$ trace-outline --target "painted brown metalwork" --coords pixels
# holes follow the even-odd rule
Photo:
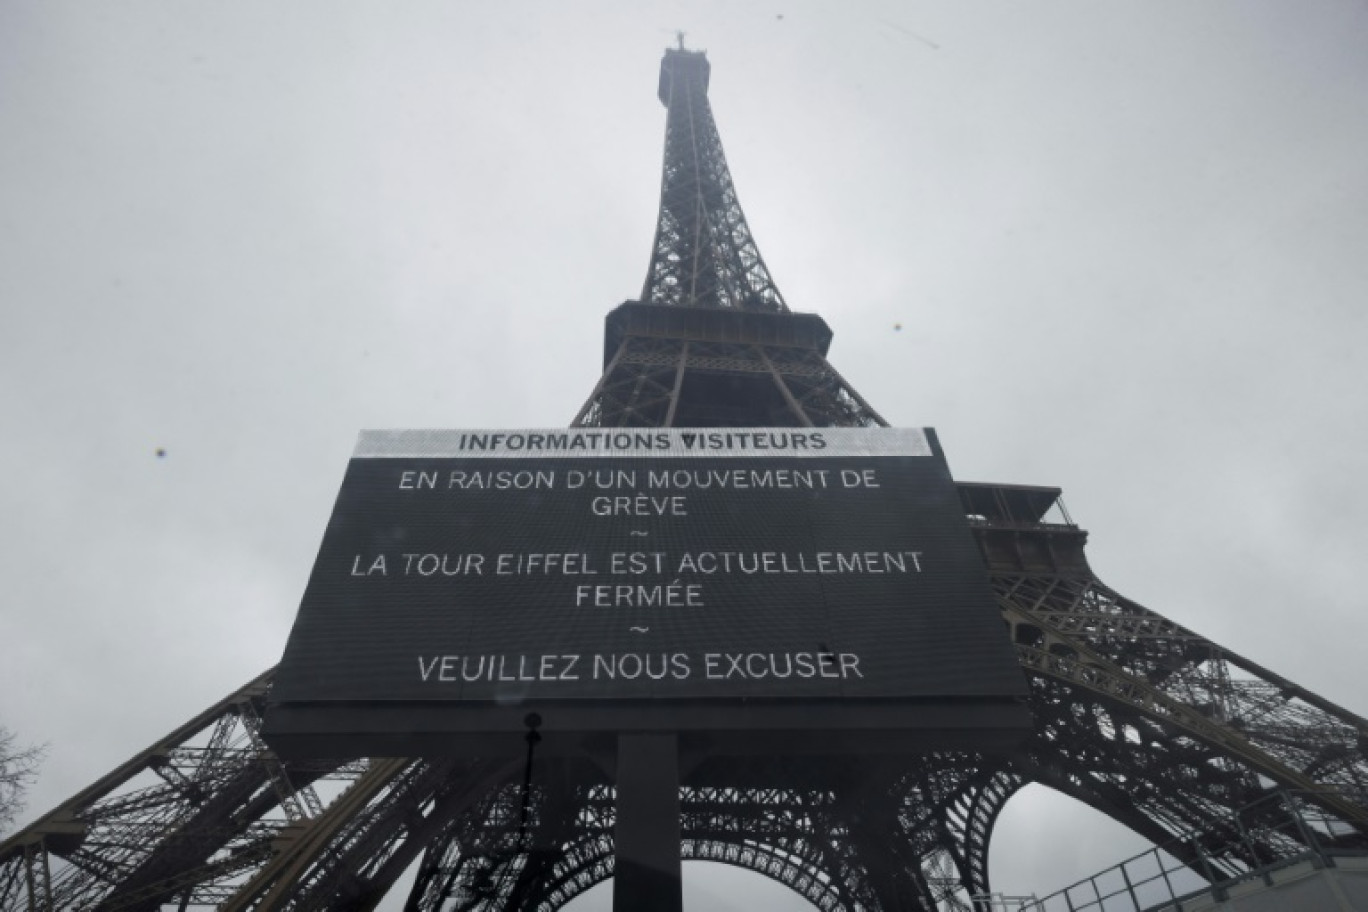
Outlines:
[[[1014,793],[1028,783],[1042,783],[1082,801],[1155,841],[1230,820],[1235,811],[1278,789],[1296,789],[1332,823],[1314,837],[1321,849],[1368,847],[1368,721],[1110,590],[1092,573],[1084,553],[1087,534],[1068,519],[1045,521],[1059,504],[1057,488],[962,483],[960,492],[1030,687],[1034,730],[1020,749],[1004,755],[940,753],[877,759],[803,757],[680,758],[680,855],[748,868],[786,885],[823,910],[967,908],[971,896],[989,893],[987,858],[995,820]],[[257,737],[269,671],[185,724],[0,845],[1,910],[287,909],[371,909],[412,862],[418,866],[407,909],[556,909],[613,873],[616,814],[610,758],[532,760],[530,771],[521,762],[419,759],[282,762]],[[885,422],[825,359],[831,333],[817,316],[789,313],[745,224],[707,101],[708,63],[701,53],[671,49],[662,64],[660,94],[669,111],[659,219],[643,296],[608,315],[604,373],[572,424],[588,426],[877,426]],[[1287,838],[1245,833],[1179,859],[1200,875],[1244,869],[1286,850]]]

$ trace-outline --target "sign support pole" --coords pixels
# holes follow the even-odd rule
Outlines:
[[[654,912],[682,912],[678,738],[674,733],[618,734],[616,784],[615,872],[613,900],[613,912],[637,912],[648,909]]]

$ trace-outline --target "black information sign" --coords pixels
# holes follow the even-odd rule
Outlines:
[[[334,753],[437,749],[444,736],[520,731],[529,710],[542,714],[548,731],[802,729],[826,715],[860,729],[964,727],[1010,728],[1024,722],[1023,681],[945,462],[933,435],[920,429],[727,429],[687,430],[364,431],[350,464],[271,694],[266,733],[284,751],[330,747]]]

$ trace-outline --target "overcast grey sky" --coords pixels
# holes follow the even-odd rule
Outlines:
[[[1359,713],[1368,713],[1361,666],[1367,624],[1360,570],[1368,542],[1364,345],[1368,320],[1368,4],[1358,0],[752,3],[160,2],[11,0],[0,7],[0,494],[8,520],[1,531],[0,722],[52,749],[26,820],[50,807],[278,660],[358,428],[556,426],[571,419],[598,375],[603,313],[641,289],[655,217],[665,113],[655,98],[658,59],[678,28],[713,62],[711,99],[743,205],[771,272],[794,310],[820,312],[836,332],[830,360],[892,424],[937,427],[957,479],[1062,486],[1101,577],[1126,595]],[[1051,890],[1141,845],[1062,800],[1033,789],[1008,806],[994,847],[994,886],[1012,893]],[[725,897],[755,897],[707,874],[690,887]]]

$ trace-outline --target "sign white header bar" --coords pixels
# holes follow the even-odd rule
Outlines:
[[[356,459],[389,458],[771,458],[817,458],[895,456],[928,457],[933,455],[925,429],[917,428],[593,428],[509,429],[398,429],[361,431],[352,457]]]

